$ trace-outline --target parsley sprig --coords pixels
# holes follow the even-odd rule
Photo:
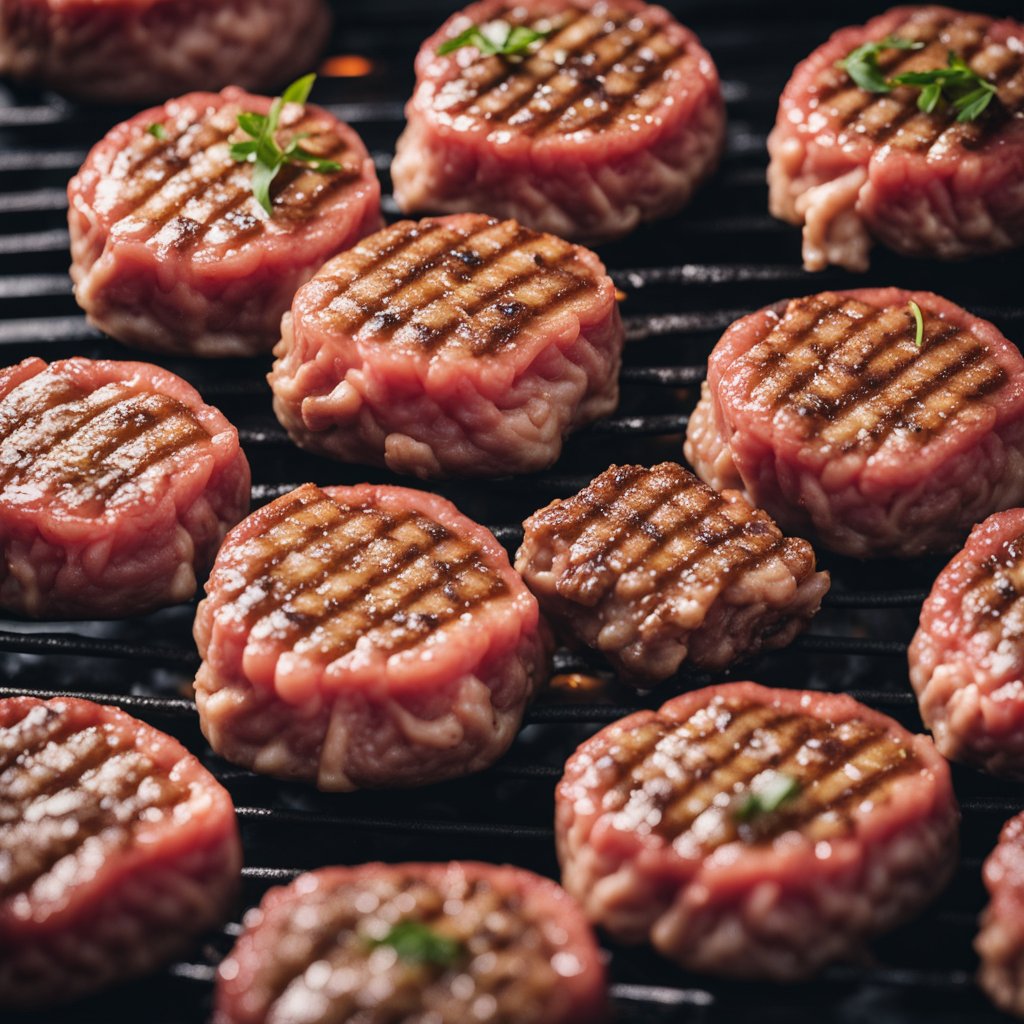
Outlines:
[[[408,962],[448,967],[456,963],[463,951],[461,943],[454,939],[440,934],[418,921],[406,920],[394,925],[383,938],[371,940],[370,945],[374,948],[385,945],[393,947],[401,959]]]
[[[923,315],[919,305],[913,299],[908,302],[909,308],[914,318],[916,327],[915,334],[915,346],[920,349],[922,345],[924,336],[924,326]]]
[[[784,804],[795,798],[800,793],[800,784],[796,778],[785,773],[777,772],[758,787],[750,789],[733,807],[733,817],[738,823],[745,824],[753,822],[764,815],[776,812]]]
[[[159,140],[166,140],[167,136],[166,130],[163,125],[157,122],[149,124],[145,130],[148,134]]]
[[[917,50],[924,47],[925,43],[890,35],[880,41],[866,43],[852,51],[838,66],[847,72],[856,84],[867,91],[882,94],[891,92],[897,85],[921,89],[916,106],[925,113],[932,113],[943,99],[957,112],[957,122],[969,122],[979,117],[990,104],[997,91],[995,86],[972,69],[961,56],[952,51],[948,52],[946,67],[920,71],[907,72],[888,78],[883,73],[878,63],[879,54],[885,50]]]
[[[238,125],[251,139],[231,144],[230,155],[235,161],[253,163],[253,195],[268,215],[274,214],[269,188],[282,166],[289,163],[304,165],[324,174],[339,171],[342,165],[334,161],[322,158],[304,149],[299,143],[310,134],[304,132],[294,135],[283,149],[277,144],[276,135],[284,105],[288,103],[305,104],[317,76],[311,73],[295,81],[278,97],[274,99],[267,115],[250,112],[240,112],[237,117]]]
[[[480,26],[472,25],[461,33],[441,44],[436,51],[437,55],[442,56],[468,46],[474,46],[484,55],[514,56],[523,54],[537,41],[547,37],[551,30],[541,31],[524,26],[508,26],[504,39],[500,40],[487,35]]]

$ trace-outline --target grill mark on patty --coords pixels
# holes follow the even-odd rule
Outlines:
[[[278,1001],[293,984],[301,987],[309,965],[324,960],[334,972],[356,971],[362,979],[386,970],[391,991],[377,1009],[390,1016],[407,1016],[409,1004],[442,1006],[450,1013],[469,1009],[482,992],[497,1000],[493,1020],[514,1020],[525,1014],[531,1019],[549,1005],[560,980],[550,965],[554,954],[565,947],[565,941],[552,941],[528,909],[517,888],[494,888],[486,878],[422,876],[389,868],[377,875],[321,885],[316,893],[303,895],[265,920],[260,927],[269,928],[282,954],[257,982],[265,1015],[274,1018]],[[398,923],[415,922],[455,940],[465,952],[454,965],[411,963],[398,958],[387,966],[367,966],[374,940]],[[355,985],[330,995],[331,1019],[340,1019],[359,1011],[358,993],[365,985]],[[455,974],[465,974],[475,982],[464,997],[454,995],[450,981]]]
[[[838,725],[798,711],[782,711],[765,704],[741,704],[718,697],[712,704],[696,710],[686,721],[659,719],[620,737],[603,753],[610,761],[607,790],[622,793],[625,799],[617,813],[626,824],[644,821],[667,841],[696,844],[704,855],[721,845],[738,839],[748,843],[765,842],[790,829],[806,830],[812,840],[850,831],[855,825],[849,808],[857,801],[884,800],[894,780],[921,767],[916,755],[882,728],[855,718]],[[791,802],[749,824],[735,821],[734,801],[751,792],[757,778],[767,771],[780,771],[796,779],[801,789]],[[695,836],[689,835],[698,819],[709,812],[721,818]],[[661,755],[679,766],[670,784],[656,760]]]
[[[175,226],[176,218],[181,220],[171,244],[184,250],[196,247],[217,227],[233,242],[265,230],[265,221],[251,212],[243,218],[235,212],[252,199],[251,165],[232,160],[226,146],[237,130],[231,106],[213,111],[197,126],[191,126],[154,146],[149,146],[142,157],[114,164],[113,176],[121,181],[126,205],[118,220],[134,219],[151,225],[151,236]],[[347,167],[344,159],[351,153],[345,141],[324,128],[324,120],[305,115],[278,134],[281,141],[308,130],[311,138],[304,141],[306,148],[313,146],[318,156],[343,164],[337,172],[319,173],[308,167],[291,164],[284,165],[271,187],[276,216],[285,220],[303,220],[314,216],[334,194],[360,180],[361,169],[354,157]],[[182,213],[191,200],[218,190],[224,194],[203,211],[199,221]]]
[[[414,510],[388,511],[370,508],[342,508],[312,485],[306,485],[300,494],[264,518],[263,529],[247,556],[246,583],[228,602],[238,606],[250,631],[262,620],[268,620],[275,639],[292,648],[321,634],[318,650],[333,660],[353,649],[359,637],[375,633],[374,646],[391,653],[413,647],[427,632],[437,631],[461,615],[508,593],[504,579],[486,564],[480,550],[465,539]],[[341,544],[330,548],[326,560],[315,557],[320,565],[304,578],[294,582],[279,570],[289,554],[307,550],[309,540],[315,546],[334,545],[339,538]],[[314,517],[309,525],[303,524],[298,545],[292,537],[282,553],[284,535],[275,535],[275,528],[295,518],[297,504],[306,515],[318,509],[329,512],[329,521]],[[405,615],[411,604],[441,594],[446,602],[435,611]],[[346,566],[348,579],[339,595],[328,596],[332,579]],[[321,591],[320,599],[310,611],[300,607],[304,599]],[[473,575],[489,580],[485,590],[474,593]],[[401,536],[405,527],[416,530],[417,540]],[[381,635],[382,627],[394,623],[389,635]],[[384,541],[390,542],[384,551],[374,548]],[[420,578],[406,579],[411,571]]]
[[[880,309],[830,293],[791,302],[782,320],[740,360],[758,367],[757,379],[749,386],[748,398],[770,405],[775,412],[794,408],[805,425],[800,429],[846,451],[876,452],[896,430],[922,444],[942,432],[964,411],[1004,385],[1008,374],[966,328],[947,322],[924,310],[925,330],[921,348],[913,345],[913,321],[909,309],[894,307]],[[841,358],[848,353],[855,357],[851,363]]]
[[[633,107],[640,108],[636,101],[667,68],[685,55],[686,50],[668,42],[664,25],[647,23],[641,15],[610,5],[602,11],[573,12],[570,22],[563,19],[535,53],[518,63],[495,57],[479,56],[450,87],[451,99],[443,104],[447,114],[469,113],[495,124],[504,124],[526,135],[537,136],[547,132],[605,128]],[[510,23],[530,27],[540,23],[535,18],[516,16],[516,8],[510,4],[503,14]],[[628,77],[625,85],[611,94],[606,88],[606,76],[613,72]],[[653,52],[653,58],[644,53],[639,56],[640,69],[621,67],[645,47]],[[474,69],[482,66],[495,69],[477,82],[473,76]],[[594,22],[579,39],[571,38],[587,18]],[[500,90],[506,94],[504,103],[496,105],[492,102]],[[576,107],[574,116],[566,116]],[[542,106],[550,98],[550,106]]]
[[[669,583],[691,576],[695,584],[710,578],[723,586],[737,576],[761,566],[789,544],[768,516],[743,504],[729,502],[682,467],[666,463],[647,471],[638,467],[612,467],[575,496],[539,514],[527,525],[530,533],[571,554],[570,563],[555,585],[560,596],[590,607],[605,599],[627,574],[639,573],[649,566],[650,581],[644,597],[660,601]],[[691,543],[684,551],[674,543],[683,537]],[[814,569],[808,564],[801,576]]]
[[[9,489],[24,486],[44,486],[56,494],[68,488],[78,500],[107,501],[154,466],[188,447],[211,439],[191,410],[170,396],[155,392],[133,392],[118,381],[103,395],[104,387],[89,393],[76,384],[59,383],[53,386],[54,378],[46,372],[26,382],[43,397],[43,407],[37,406],[27,424],[27,432],[21,425],[3,432],[17,417],[0,419],[0,452],[6,454],[13,445],[18,460],[5,458],[0,470],[0,488]],[[148,443],[112,471],[105,463],[112,455],[145,438]],[[20,388],[16,388],[0,406],[17,403]],[[44,421],[51,416],[50,429]]]
[[[323,277],[316,311],[333,331],[355,336],[368,331],[387,340],[404,327],[403,340],[429,357],[449,346],[459,346],[475,357],[491,356],[509,344],[533,322],[551,314],[598,282],[588,267],[580,261],[577,248],[552,236],[534,232],[514,222],[478,217],[462,230],[425,220],[418,236],[405,225],[397,225],[397,238],[385,230],[370,247],[365,242],[352,254],[339,257]]]
[[[999,131],[1012,115],[1024,109],[1024,88],[1009,83],[1024,65],[1021,56],[1004,44],[995,44],[988,33],[991,20],[981,16],[967,15],[952,19],[943,16],[927,19],[910,16],[892,34],[928,43],[924,49],[913,51],[883,51],[878,63],[887,78],[908,71],[946,67],[949,50],[961,56],[976,72],[1000,88],[998,98],[976,122],[957,123],[955,110],[943,100],[931,115],[917,110],[918,89],[902,86],[887,94],[871,94],[857,87],[846,73],[827,68],[816,95],[817,106],[836,117],[846,131],[865,136],[878,145],[889,144],[924,155],[948,136],[966,149],[975,149]],[[989,54],[989,48],[998,45],[1002,48],[1001,58]]]
[[[0,853],[7,853],[10,869],[0,881],[0,899],[27,890],[67,857],[78,857],[86,841],[101,842],[106,852],[129,845],[151,809],[164,810],[189,800],[189,788],[156,769],[154,763],[135,747],[134,739],[105,721],[85,721],[76,713],[60,707],[35,705],[18,721],[0,729],[0,750],[6,750],[0,781],[5,795],[0,815]],[[98,774],[113,761],[117,768],[99,786]],[[71,830],[65,826],[69,820],[76,824]]]
[[[1024,583],[1024,536],[1016,536],[1003,543],[999,550],[974,564],[964,583],[963,597],[961,601],[967,632],[982,630],[1015,638],[1022,636],[1016,621],[1021,618],[1019,613],[1024,607],[1024,589],[1018,586],[1016,576]]]

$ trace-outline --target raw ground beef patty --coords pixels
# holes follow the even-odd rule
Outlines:
[[[55,0],[5,0],[0,7],[0,74],[44,85],[83,100],[138,105],[197,89],[218,89],[231,84],[254,90],[279,86],[312,67],[327,37],[331,20],[324,0]]]
[[[665,9],[630,0],[483,0],[452,16],[422,47],[416,61],[417,85],[406,110],[408,125],[399,141],[392,169],[396,200],[405,213],[482,211],[576,240],[597,242],[626,234],[638,224],[677,212],[716,165],[724,142],[725,115],[716,67],[693,33],[675,21]],[[499,40],[515,25],[547,33],[525,56],[484,55],[474,45],[440,56],[437,49],[475,23]]]
[[[192,598],[224,535],[249,509],[250,471],[233,426],[180,377],[150,364],[73,358],[49,364],[32,357],[0,373],[0,608],[39,618],[114,618],[135,615]]]
[[[581,902],[590,920],[624,943],[648,942],[684,969],[781,981],[803,979],[831,962],[860,954],[864,941],[914,916],[947,884],[956,863],[959,817],[947,764],[926,736],[912,735],[892,720],[841,694],[766,688],[747,682],[709,687],[674,698],[657,711],[641,711],[607,727],[582,744],[568,762],[556,796],[556,833],[564,887]]]
[[[765,513],[755,509],[735,490],[720,495],[678,464],[664,463],[649,469],[638,466],[612,466],[572,498],[555,501],[526,520],[524,541],[514,563],[548,615],[573,638],[601,651],[624,677],[644,685],[672,676],[684,660],[703,669],[722,670],[747,657],[788,644],[817,611],[830,582],[827,573],[815,572],[815,555],[807,541],[785,538]]]
[[[709,357],[707,382],[688,427],[685,454],[700,477],[716,488],[739,487],[787,531],[813,534],[830,550],[862,558],[882,556],[908,557],[956,548],[973,524],[995,511],[1024,502],[1024,358],[996,327],[937,295],[891,288],[822,293],[779,303],[738,320],[724,334]],[[916,340],[915,305],[921,312],[920,345]]]
[[[240,880],[241,850],[233,805],[226,791],[176,740],[118,710],[81,699],[63,698],[47,701],[25,697],[0,700],[0,1007],[39,1008],[75,999],[118,981],[144,974],[187,950],[204,931],[222,923],[231,909]]]
[[[557,460],[567,433],[615,409],[624,333],[612,282],[596,254],[553,237],[475,213],[394,224],[327,263],[297,294],[290,314],[286,314],[270,380],[276,413],[294,441],[302,447],[348,461],[385,464],[393,470],[422,477],[445,475],[503,475],[543,469]]]
[[[841,29],[798,66],[781,97],[777,123],[768,140],[770,204],[773,215],[803,227],[803,259],[807,270],[820,270],[833,263],[855,271],[867,270],[869,249],[875,240],[903,254],[953,260],[1007,249],[1024,244],[1024,24],[935,6],[897,7],[861,26]],[[997,89],[997,96],[975,121],[958,122],[959,110],[942,100],[930,114],[917,109],[921,89],[902,86],[881,94],[861,89],[838,64],[860,46],[892,37],[926,44],[919,49],[882,49],[877,61],[883,77],[946,68],[952,52]]]
[[[975,941],[975,947],[981,962],[978,978],[979,984],[998,1007],[1008,1013],[1024,1018],[1024,812],[1010,819],[1003,827],[997,845],[984,863],[982,878],[991,900],[980,917],[980,929]]]
[[[284,106],[276,139],[283,148],[297,134],[310,133],[301,143],[310,152],[341,165],[338,171],[323,173],[295,164],[284,165],[271,185],[272,215],[268,216],[253,195],[253,164],[231,159],[229,145],[250,139],[236,123],[239,113],[268,114],[272,100],[231,87],[220,93],[192,93],[145,111],[114,127],[91,151],[68,187],[73,279],[76,299],[94,325],[125,344],[157,351],[204,356],[254,355],[268,352],[279,336],[280,319],[298,288],[329,258],[380,226],[380,188],[372,160],[355,132],[319,106],[290,103]]]
[[[601,1024],[607,1013],[603,962],[592,933],[577,904],[553,882],[522,869],[471,862],[441,864],[367,864],[352,868],[328,868],[302,875],[287,887],[272,889],[246,918],[244,931],[220,970],[213,1024],[358,1024],[371,1021],[428,1021],[433,1024]]]
[[[1024,536],[1024,509],[1016,508],[992,516],[973,529],[965,547],[939,575],[921,611],[920,626],[909,649],[910,678],[918,698],[922,719],[934,736],[937,747],[947,758],[972,764],[994,774],[1024,778]]]
[[[220,551],[196,617],[195,634],[203,664],[194,683],[202,728],[213,748],[231,761],[274,775],[309,780],[326,790],[420,785],[482,769],[502,755],[514,738],[528,700],[547,676],[548,650],[536,603],[493,536],[438,496],[393,486],[317,487],[308,483],[255,512],[229,535]]]

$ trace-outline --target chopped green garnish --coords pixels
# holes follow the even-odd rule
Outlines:
[[[145,128],[147,133],[160,140],[164,140],[168,137],[166,131],[163,125],[159,123],[152,123]]]
[[[880,42],[864,44],[851,52],[838,66],[845,70],[859,87],[874,93],[887,93],[897,86],[903,86],[921,89],[916,106],[923,112],[932,113],[943,100],[957,112],[957,122],[975,121],[990,104],[997,91],[995,86],[970,68],[964,59],[951,50],[948,54],[946,67],[921,71],[906,72],[889,78],[885,77],[878,64],[878,54],[885,49],[911,50],[920,49],[924,44],[889,35]]]
[[[463,951],[462,944],[456,940],[438,933],[420,922],[409,920],[396,923],[383,938],[371,940],[371,946],[375,948],[385,945],[393,947],[401,959],[409,962],[448,967],[457,962]]]
[[[868,42],[855,49],[843,60],[838,63],[839,67],[846,71],[858,86],[870,92],[886,93],[892,90],[878,64],[878,56],[884,50],[916,50],[925,47],[923,42],[908,40],[892,34],[877,42]]]
[[[304,149],[300,144],[309,133],[300,133],[294,136],[282,150],[275,138],[283,108],[286,103],[305,104],[317,76],[311,73],[292,83],[279,97],[275,98],[267,115],[244,111],[237,116],[238,125],[251,139],[231,144],[230,155],[236,161],[253,163],[253,195],[269,216],[273,213],[270,186],[282,166],[288,163],[304,165],[321,173],[331,173],[340,170],[341,165],[335,161],[324,159]]]
[[[533,44],[549,35],[551,31],[540,31],[524,26],[508,26],[504,39],[500,41],[487,35],[478,25],[472,25],[461,33],[437,47],[436,54],[443,56],[467,46],[474,46],[484,55],[514,56],[525,53]]]
[[[913,314],[916,324],[915,345],[920,349],[922,345],[924,336],[924,324],[922,311],[916,301],[910,300],[908,304],[911,312]]]
[[[800,791],[800,784],[796,778],[784,773],[776,773],[757,788],[753,788],[736,803],[733,809],[734,819],[740,823],[750,823],[763,815],[776,812],[782,805],[796,797]]]

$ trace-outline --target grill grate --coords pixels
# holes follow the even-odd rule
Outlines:
[[[244,902],[249,907],[269,887],[317,865],[368,860],[475,858],[509,861],[556,876],[551,827],[553,785],[570,750],[603,724],[709,678],[689,673],[640,698],[603,677],[597,661],[560,651],[554,688],[528,713],[527,725],[504,762],[478,776],[408,793],[326,795],[238,770],[214,756],[200,735],[188,688],[197,660],[190,634],[193,607],[184,606],[125,623],[32,623],[0,620],[0,694],[83,695],[115,704],[182,739],[215,772],[235,798],[245,843]],[[699,33],[719,64],[730,109],[729,151],[719,174],[683,216],[601,250],[626,298],[623,308],[629,338],[617,415],[574,438],[555,469],[523,479],[437,487],[469,515],[488,524],[510,550],[521,539],[520,520],[553,498],[574,492],[609,463],[679,458],[681,439],[711,345],[735,316],[782,297],[853,282],[839,271],[809,277],[799,269],[797,234],[766,214],[765,143],[777,96],[793,64],[839,24],[810,6],[804,18],[781,19],[753,0],[700,0],[671,4]],[[833,968],[811,984],[781,988],[686,976],[642,949],[612,949],[611,972],[620,1021],[775,1022],[1000,1020],[973,986],[973,922],[984,900],[978,870],[1004,819],[1024,805],[1015,787],[957,769],[954,780],[964,810],[963,859],[950,890],[919,920],[879,942],[866,962]],[[88,327],[73,301],[66,272],[65,183],[95,139],[131,111],[80,109],[46,92],[0,88],[0,356],[6,364],[31,355],[125,358],[127,352]],[[741,673],[768,683],[842,690],[919,730],[920,723],[906,678],[905,653],[920,603],[943,560],[923,560],[894,569],[824,556],[835,586],[811,631],[789,649],[744,668]],[[451,4],[377,0],[372,4],[341,3],[332,53],[362,53],[374,59],[371,74],[359,79],[320,79],[316,98],[355,126],[367,141],[388,192],[388,165],[412,81],[411,56]],[[335,465],[295,451],[271,414],[264,359],[227,364],[163,358],[238,424],[254,473],[254,504],[262,504],[307,479],[321,484],[393,479],[382,471]],[[208,1018],[214,968],[239,931],[234,923],[207,941],[191,960],[47,1020],[196,1024]],[[1024,336],[1021,255],[946,267],[877,253],[872,271],[856,282],[930,288],[994,320],[1011,338]]]

